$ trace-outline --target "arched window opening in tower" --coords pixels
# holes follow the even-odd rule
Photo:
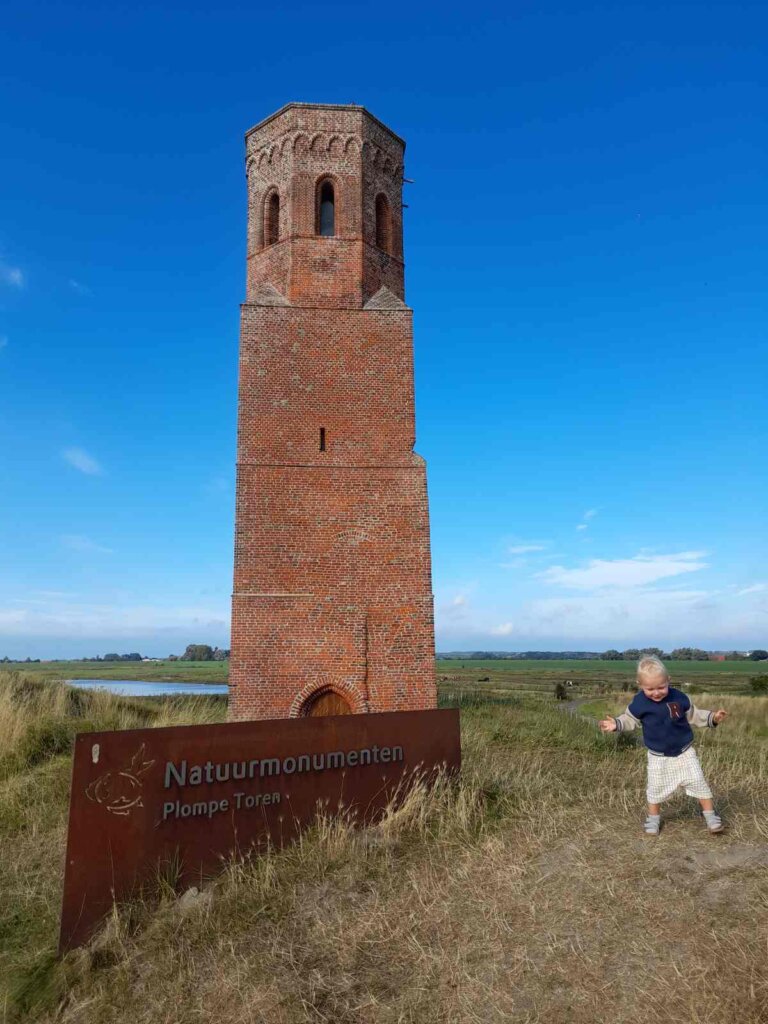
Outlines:
[[[333,184],[329,181],[323,181],[320,187],[318,210],[318,219],[317,232],[320,236],[331,237],[336,234],[335,227],[335,196]]]
[[[280,201],[278,192],[272,192],[267,201],[265,208],[264,245],[268,246],[277,242],[279,237]]]
[[[379,194],[376,199],[375,210],[376,246],[386,252],[391,252],[392,238],[392,230],[390,206],[387,199],[383,194]]]

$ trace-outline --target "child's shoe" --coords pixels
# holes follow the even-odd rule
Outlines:
[[[644,833],[649,836],[658,836],[660,831],[660,815],[654,815],[648,814],[643,826]]]
[[[719,816],[713,811],[705,811],[703,812],[708,830],[712,834],[716,834],[724,831],[724,826]]]

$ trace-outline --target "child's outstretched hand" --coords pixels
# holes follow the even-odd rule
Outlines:
[[[599,721],[599,726],[600,730],[604,732],[608,732],[615,731],[617,727],[614,718],[607,718]]]
[[[713,718],[714,723],[719,724],[728,716],[728,712],[724,709],[720,708],[714,713]]]

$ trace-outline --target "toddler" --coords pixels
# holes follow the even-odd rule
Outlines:
[[[655,656],[644,656],[637,664],[637,680],[640,691],[621,715],[600,720],[599,727],[604,732],[626,732],[642,726],[644,743],[647,748],[647,788],[648,814],[643,828],[646,834],[656,836],[660,830],[660,804],[671,796],[682,785],[687,794],[699,800],[709,833],[723,832],[723,824],[714,810],[712,795],[693,747],[693,733],[691,725],[714,728],[728,716],[723,708],[713,712],[696,708],[686,694],[669,686],[669,675],[663,662]]]

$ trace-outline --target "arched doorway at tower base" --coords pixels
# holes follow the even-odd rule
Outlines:
[[[308,717],[317,717],[353,714],[352,708],[344,696],[332,690],[326,690],[310,697],[302,710],[302,715]]]

